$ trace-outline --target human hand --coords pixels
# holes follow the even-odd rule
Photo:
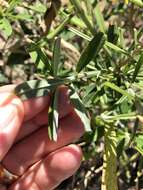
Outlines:
[[[58,106],[60,117],[59,123],[58,138],[57,142],[50,141],[48,137],[48,131],[47,127],[48,119],[48,109],[50,101],[50,96],[41,97],[27,100],[23,102],[17,97],[11,94],[12,89],[14,88],[13,85],[8,85],[0,88],[0,157],[0,161],[5,168],[15,175],[20,176],[11,186],[7,187],[7,190],[51,190],[58,186],[63,180],[73,175],[75,171],[79,168],[82,156],[81,150],[77,145],[68,145],[76,140],[84,133],[83,125],[80,119],[76,114],[69,100],[68,95],[68,88],[63,86],[59,88],[59,102]],[[6,189],[6,187],[0,185],[0,190]]]

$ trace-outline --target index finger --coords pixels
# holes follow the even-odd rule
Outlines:
[[[29,120],[33,118],[44,110],[46,109],[48,110],[50,103],[50,95],[48,95],[46,96],[33,98],[23,101],[22,100],[24,112],[24,121],[25,121]],[[59,113],[60,117],[63,117],[69,114],[73,109],[73,108],[70,102],[69,97],[68,91],[68,87],[64,86],[60,86],[59,89],[58,106]],[[12,93],[16,85],[7,85],[5,86],[0,88],[0,97],[1,101],[0,102],[0,106],[7,105],[12,99],[17,98],[13,93]]]
[[[24,111],[24,121],[26,121],[32,118],[39,113],[45,108],[48,106],[49,106],[50,101],[50,97],[49,95],[42,97],[35,98],[29,99],[25,101],[23,101],[18,97],[15,95],[14,95],[13,91],[16,85],[7,85],[0,88],[0,106],[4,106],[8,104],[14,99],[19,99],[22,103]]]

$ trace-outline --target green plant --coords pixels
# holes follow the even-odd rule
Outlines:
[[[50,122],[49,121],[50,129],[49,133],[51,139],[57,140],[58,117],[57,106],[57,98],[58,94],[57,87],[62,84],[67,85],[70,90],[70,96],[71,102],[82,121],[87,131],[90,130],[89,118],[91,121],[91,127],[92,131],[86,135],[82,140],[86,144],[92,147],[90,151],[85,148],[88,153],[84,156],[89,158],[93,157],[97,154],[103,155],[102,184],[102,190],[118,190],[117,179],[121,174],[121,170],[128,168],[128,165],[138,158],[143,154],[142,114],[143,114],[142,94],[143,90],[143,47],[141,41],[141,37],[143,33],[142,27],[136,29],[134,18],[128,17],[132,12],[136,14],[136,20],[143,17],[140,13],[142,10],[142,1],[132,1],[127,5],[121,2],[117,3],[114,8],[109,1],[102,1],[102,2],[91,0],[90,1],[84,0],[82,2],[78,0],[70,0],[71,4],[65,9],[61,7],[59,14],[60,19],[62,19],[62,23],[58,23],[54,29],[51,28],[48,33],[41,37],[32,38],[30,34],[25,47],[35,65],[35,72],[40,78],[40,80],[34,80],[23,83],[17,86],[14,93],[24,99],[45,95],[49,92],[53,94],[53,98],[49,112]],[[83,50],[79,59],[72,67],[66,67],[65,61],[66,57],[65,53],[66,49],[61,50],[61,38],[67,39],[80,50]],[[119,15],[125,24],[108,24],[108,21],[112,15]],[[102,153],[98,153],[95,147],[100,143],[104,138],[104,149]],[[134,155],[128,161],[128,149],[134,150]],[[142,160],[140,158],[138,172],[139,177],[142,166]],[[52,49],[53,54],[49,59],[47,49]],[[4,11],[2,19],[7,19],[11,21]],[[79,40],[79,43],[73,42],[72,39]],[[104,10],[101,10],[102,5],[106,6]],[[125,174],[128,181],[131,177]],[[129,27],[125,26],[129,21]],[[124,20],[127,16],[127,21]],[[26,6],[24,10],[27,10]]]

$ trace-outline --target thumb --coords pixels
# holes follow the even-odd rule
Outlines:
[[[0,95],[0,161],[1,161],[8,151],[12,145],[18,132],[20,127],[23,120],[24,114],[24,110],[23,105],[20,99],[14,95],[9,94],[11,93],[5,92],[1,92]]]

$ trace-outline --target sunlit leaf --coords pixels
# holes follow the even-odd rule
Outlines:
[[[138,61],[136,65],[135,70],[133,76],[132,82],[134,82],[140,70],[142,65],[143,65],[143,52],[142,52]]]
[[[135,145],[135,147],[139,153],[140,152],[143,156],[143,134],[140,134],[136,136],[134,141]]]
[[[60,57],[61,43],[61,38],[57,38],[55,41],[53,55],[52,63],[53,73],[55,77],[58,75],[58,71],[60,63]]]
[[[14,90],[14,92],[17,96],[21,97],[22,100],[30,99],[31,98],[43,96],[47,96],[50,92],[52,89],[52,91],[55,90],[58,85],[64,84],[64,81],[62,80],[51,79],[47,80],[31,80],[18,85]]]
[[[7,18],[4,18],[0,19],[0,30],[2,30],[5,36],[8,37],[12,34],[12,27],[9,20]]]
[[[56,89],[53,93],[53,94],[52,98],[51,103],[52,101],[49,114],[49,124],[48,128],[49,138],[52,140],[57,141],[58,135],[57,137],[59,123],[59,119],[58,106],[58,89]]]
[[[123,95],[128,97],[130,99],[134,99],[133,95],[132,95],[125,90],[124,90],[113,83],[109,82],[105,82],[104,85],[118,92]]]
[[[44,50],[36,45],[37,44],[31,44],[31,48],[30,46],[27,50],[29,53],[32,59],[32,60],[35,64],[37,69],[44,69],[44,68],[48,71],[46,72],[52,73],[52,71],[51,64],[50,64],[47,56]]]
[[[105,33],[106,31],[106,29],[103,15],[100,9],[100,7],[98,3],[97,4],[95,8],[95,14],[96,20],[101,32]]]
[[[86,110],[83,104],[82,103],[81,99],[80,98],[74,89],[74,87],[72,86],[70,86],[70,98],[71,102],[74,107],[75,111],[80,118],[83,124],[86,131],[91,131],[90,123],[90,119],[88,118]]]
[[[80,72],[91,60],[97,56],[99,52],[102,48],[104,44],[105,41],[104,34],[100,32],[98,33],[94,36],[94,37],[89,43],[85,50],[83,52],[78,63],[76,68],[77,72]]]

